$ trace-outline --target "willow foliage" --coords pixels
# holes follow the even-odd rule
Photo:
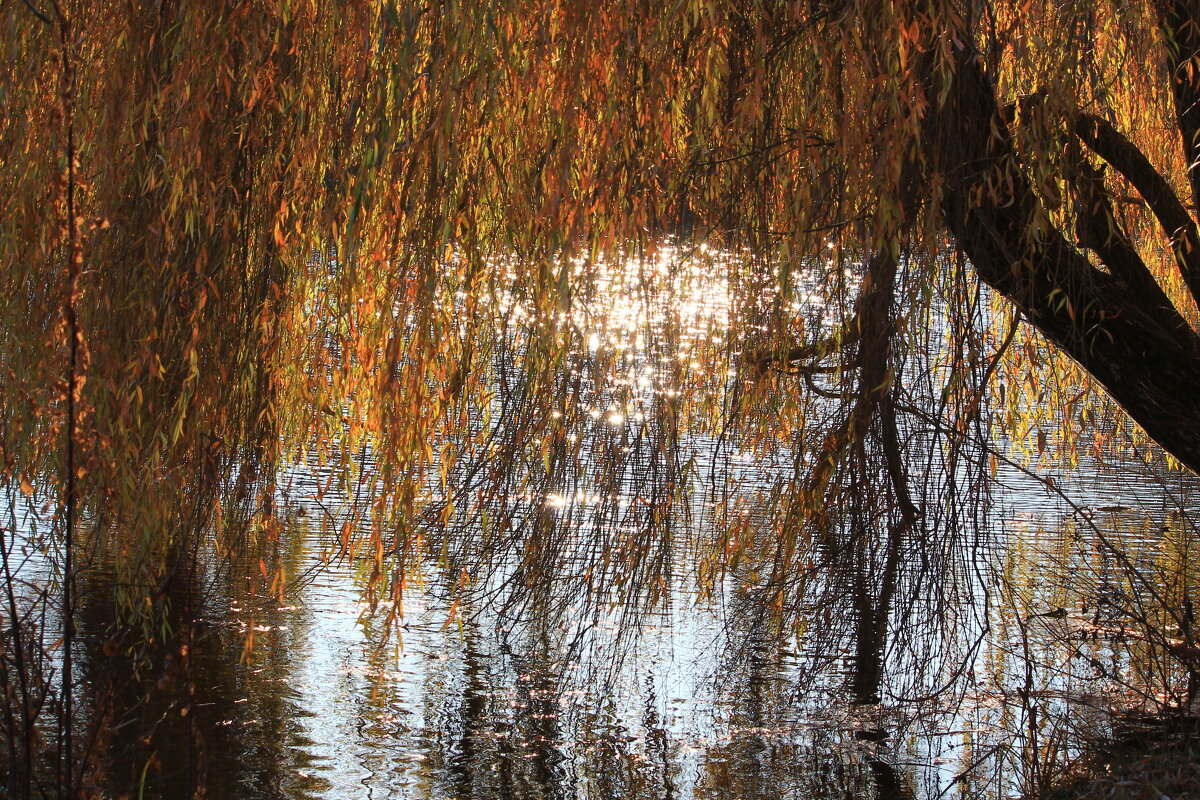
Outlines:
[[[1165,236],[1158,199],[1188,197],[1193,123],[1177,104],[1196,88],[1196,10],[1180,2],[854,2],[303,2],[9,2],[0,6],[5,56],[0,81],[0,369],[0,443],[7,486],[53,508],[76,490],[87,540],[117,556],[132,608],[200,552],[236,552],[279,536],[276,480],[282,463],[311,454],[341,469],[346,490],[366,499],[345,522],[343,547],[372,555],[375,597],[400,596],[411,560],[434,554],[461,586],[487,570],[475,557],[507,546],[520,557],[514,584],[533,587],[566,558],[554,531],[571,523],[537,510],[545,495],[596,483],[642,497],[642,504],[606,511],[616,522],[580,579],[605,591],[662,586],[672,519],[686,511],[691,464],[678,446],[686,432],[736,437],[739,449],[793,462],[770,496],[716,503],[721,530],[697,554],[705,586],[753,558],[781,610],[824,556],[864,560],[859,581],[894,581],[902,535],[958,507],[935,499],[956,486],[913,486],[905,465],[914,453],[986,470],[986,458],[963,449],[990,381],[1003,374],[1015,409],[1037,348],[1012,347],[1015,309],[1109,389],[1173,453],[1194,468],[1195,424],[1168,402],[1191,372],[1156,390],[1139,373],[1195,359],[1195,304],[1187,281],[1195,239],[1194,207]],[[672,376],[678,391],[710,398],[691,405],[661,392],[631,456],[599,432],[586,459],[574,434],[585,426],[571,370],[613,376],[616,360],[577,361],[584,342],[572,311],[603,294],[607,266],[702,242],[724,256],[708,263],[731,293],[728,331],[696,354],[702,367]],[[1163,195],[1155,197],[1104,143],[1110,130],[1142,156]],[[887,617],[888,596],[857,616],[868,627]],[[78,450],[71,480],[64,462],[69,424]],[[1061,402],[1080,397],[1079,377],[1065,377]],[[829,537],[845,523],[859,532],[835,549]],[[646,485],[625,485],[636,465]]]

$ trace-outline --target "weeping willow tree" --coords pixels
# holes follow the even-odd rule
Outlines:
[[[262,551],[280,538],[279,469],[300,456],[335,465],[358,502],[336,530],[343,549],[367,559],[367,592],[399,609],[418,562],[439,562],[456,592],[480,584],[528,601],[564,575],[605,598],[664,596],[695,469],[680,444],[695,434],[789,466],[766,494],[713,501],[714,533],[693,548],[701,588],[746,582],[756,611],[781,621],[836,584],[856,631],[858,700],[876,697],[887,627],[902,593],[919,594],[935,557],[947,559],[988,474],[986,398],[996,390],[1016,420],[1031,393],[1072,408],[1095,385],[1185,469],[1200,470],[1197,201],[1200,182],[1200,9],[1182,0],[1122,2],[722,2],[204,3],[10,2],[2,4],[0,184],[0,447],[10,508],[30,509],[50,527],[66,620],[76,613],[74,554],[105,555],[125,614],[144,614],[204,565]],[[666,376],[632,435],[591,426],[580,376],[603,382],[623,369],[617,356],[590,356],[576,312],[605,294],[613,264],[652,264],[664,251],[706,246],[706,268],[730,296],[726,329]],[[565,534],[578,520],[543,508],[543,499],[598,485],[602,520],[580,571]],[[625,403],[628,388],[593,403]]]

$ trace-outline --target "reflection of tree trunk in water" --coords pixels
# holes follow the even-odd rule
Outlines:
[[[569,770],[564,769],[564,734],[559,721],[563,692],[556,666],[554,638],[544,625],[550,610],[538,602],[543,595],[536,594],[526,612],[534,630],[528,630],[516,649],[510,647],[504,634],[501,648],[510,658],[515,694],[509,707],[510,716],[497,715],[495,733],[499,742],[497,783],[492,793],[505,798],[547,798],[553,800],[575,797],[578,793]]]
[[[897,334],[894,299],[899,253],[887,243],[870,260],[855,315],[858,326],[859,395],[849,420],[850,467],[855,494],[851,502],[849,562],[854,644],[850,689],[855,705],[879,703],[889,619],[899,582],[903,543],[917,525],[920,512],[911,498],[898,429],[895,396],[898,379],[890,362],[892,340]],[[871,756],[868,760],[879,800],[909,800],[911,792],[897,768],[879,756]],[[881,730],[865,737],[883,741],[887,733]],[[887,478],[881,487],[877,477],[880,465]],[[879,548],[872,546],[882,537]]]
[[[524,703],[528,711],[531,734],[529,741],[534,750],[532,759],[536,784],[543,789],[542,796],[556,800],[563,800],[576,794],[568,784],[568,776],[561,766],[565,758],[560,749],[564,737],[558,723],[559,713],[558,699],[562,697],[562,690],[550,664],[552,660],[549,642],[543,639],[540,649],[535,651],[536,669],[541,672],[541,680],[530,682]]]
[[[877,800],[911,800],[913,794],[896,767],[884,760],[877,757],[871,757],[868,761],[876,787],[876,794]]]
[[[903,541],[917,523],[917,511],[908,492],[901,457],[891,385],[882,390],[875,409],[890,491],[884,491],[890,505],[883,513],[885,528],[881,568],[876,572],[870,526],[873,513],[870,503],[856,511],[869,518],[855,520],[852,533],[852,600],[855,617],[853,669],[850,686],[854,703],[861,705],[879,703],[889,619],[898,582]],[[911,792],[897,769],[883,758],[873,756],[868,759],[879,800],[910,800]],[[877,350],[864,352],[864,378],[868,373],[866,362],[876,361],[885,364],[887,353],[885,346]],[[899,519],[890,519],[892,502],[899,510]],[[882,741],[887,734],[879,730],[873,738]],[[876,381],[865,386],[880,386]]]
[[[461,706],[462,728],[458,754],[451,758],[448,770],[452,782],[456,787],[457,796],[461,798],[474,797],[473,776],[478,768],[479,755],[476,740],[482,735],[486,735],[487,715],[487,692],[489,685],[489,678],[484,661],[485,655],[478,650],[474,641],[476,635],[469,633],[464,649],[464,673],[466,680]]]
[[[661,784],[655,785],[651,778],[651,784],[655,790],[655,795],[663,800],[674,800],[678,794],[672,775],[669,738],[665,725],[658,712],[658,696],[653,675],[646,675],[646,691],[645,708],[642,718],[642,727],[645,732],[646,749],[648,765],[652,765],[661,771]]]
[[[882,669],[883,652],[886,644],[888,621],[898,581],[902,547],[905,538],[916,525],[918,512],[907,491],[906,476],[901,460],[894,409],[889,389],[878,408],[879,421],[883,429],[883,447],[889,480],[900,515],[899,520],[888,520],[880,576],[877,585],[872,585],[870,555],[867,551],[868,536],[855,537],[858,550],[854,555],[854,570],[855,652],[852,690],[855,704],[878,703]]]
[[[910,496],[899,439],[894,398],[896,376],[890,373],[891,338],[895,335],[894,294],[898,257],[890,252],[879,252],[871,260],[856,313],[860,336],[858,356],[860,396],[851,414],[849,431],[854,479],[860,494],[854,505],[851,524],[852,603],[855,615],[853,672],[851,688],[855,704],[878,703],[888,619],[898,580],[903,540],[916,524],[919,513]],[[871,467],[881,455],[888,482],[878,496],[873,490]],[[881,563],[877,572],[873,544],[875,518],[880,518],[885,529]],[[874,443],[879,452],[867,450]]]
[[[133,645],[141,631],[125,622],[120,608],[111,599],[114,593],[113,573],[99,569],[96,574],[84,575],[80,588],[90,600],[80,606],[76,625],[83,643],[78,666],[88,688],[85,699],[92,718],[76,760],[84,782],[95,782],[115,792],[129,786],[140,787],[146,796],[189,798],[204,795],[200,786],[206,765],[203,728],[197,726],[192,706],[193,658],[202,658],[200,669],[210,684],[217,681],[210,659],[224,661],[229,657],[221,650],[203,655],[197,653],[194,612],[200,605],[191,577],[162,581],[156,586],[146,585],[142,589],[161,614],[161,627],[179,632],[140,648]]]

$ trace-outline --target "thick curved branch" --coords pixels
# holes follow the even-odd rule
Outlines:
[[[1200,422],[1196,398],[1200,392],[1200,338],[1178,314],[1145,306],[1123,280],[1095,269],[1053,226],[1019,164],[992,84],[974,54],[963,47],[955,52],[955,74],[944,100],[927,119],[926,149],[929,165],[943,175],[942,213],[944,221],[984,282],[1009,299],[1048,340],[1086,369],[1154,440],[1191,469],[1200,472]]]
[[[1081,160],[1073,168],[1072,183],[1076,191],[1077,210],[1076,231],[1079,244],[1093,251],[1115,276],[1121,279],[1150,306],[1168,315],[1178,313],[1173,303],[1157,281],[1115,218],[1109,198],[1104,188],[1103,171]]]
[[[1178,267],[1193,299],[1200,305],[1200,238],[1196,223],[1165,178],[1156,170],[1139,148],[1106,121],[1091,115],[1083,115],[1076,121],[1075,132],[1091,149],[1132,184],[1144,199],[1170,239]]]
[[[1184,154],[1188,165],[1188,177],[1192,190],[1194,204],[1200,208],[1200,12],[1194,0],[1158,0],[1156,5],[1167,51],[1167,65]]]

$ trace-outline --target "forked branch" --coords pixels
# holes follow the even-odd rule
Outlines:
[[[1193,299],[1200,305],[1200,239],[1196,223],[1167,181],[1153,166],[1141,150],[1105,120],[1086,114],[1080,116],[1075,125],[1075,132],[1092,150],[1130,182],[1145,200],[1171,242],[1177,265]]]
[[[1110,199],[1104,188],[1103,171],[1080,159],[1072,168],[1072,183],[1076,192],[1076,233],[1079,244],[1093,251],[1115,276],[1122,280],[1151,307],[1163,312],[1165,318],[1178,317],[1177,309],[1149,269],[1118,222],[1113,212]]]

